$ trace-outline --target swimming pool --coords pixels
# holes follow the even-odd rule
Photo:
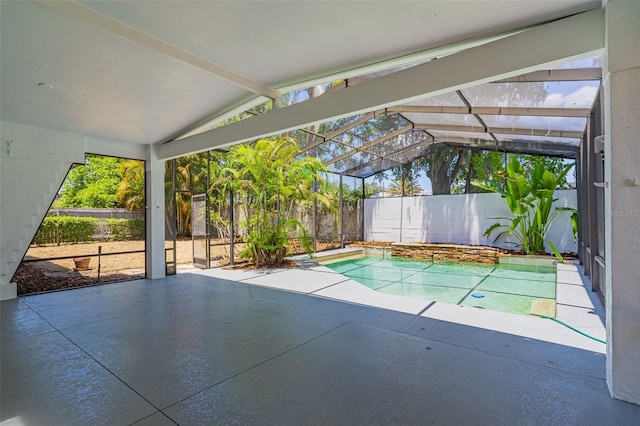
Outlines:
[[[364,256],[359,258],[335,261],[324,265],[367,287],[379,292],[389,294],[505,312],[529,315],[534,301],[542,301],[555,302],[556,292],[556,267],[475,264],[458,262],[436,262],[411,259]]]

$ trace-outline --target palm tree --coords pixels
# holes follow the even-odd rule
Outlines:
[[[391,183],[388,193],[395,195],[401,195],[403,196],[416,195],[423,193],[417,178],[404,179],[394,179]]]
[[[232,148],[226,160],[227,165],[212,183],[212,188],[222,193],[232,190],[238,199],[244,218],[240,225],[244,227],[246,247],[240,254],[260,266],[272,266],[282,263],[286,255],[289,237],[292,232],[301,230],[303,234],[302,242],[310,251],[310,242],[300,221],[292,218],[295,204],[315,198],[328,208],[332,208],[330,199],[321,193],[311,191],[312,185],[317,181],[322,180],[322,174],[326,172],[326,168],[318,159],[311,157],[297,158],[301,151],[296,140],[286,137],[276,140],[261,139],[252,145],[239,145]]]
[[[203,154],[194,154],[178,158],[175,163],[176,167],[176,201],[176,209],[177,235],[190,235],[191,231],[191,215],[192,211],[191,204],[191,197],[192,195],[206,192],[206,180],[207,172],[205,158]]]
[[[119,174],[123,177],[118,187],[116,194],[119,201],[124,207],[129,209],[129,211],[143,209],[145,205],[145,171],[143,162],[136,160],[126,160],[119,165]]]

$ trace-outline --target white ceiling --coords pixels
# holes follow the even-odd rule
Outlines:
[[[599,7],[600,0],[451,1],[364,1],[342,2],[287,1],[223,2],[100,1],[82,2],[83,6],[167,44],[258,83],[275,89],[460,41],[492,35]],[[212,72],[181,61],[161,49],[153,49],[95,26],[79,16],[62,12],[41,3],[0,1],[0,117],[3,121],[140,144],[160,143],[171,139],[204,120],[256,96],[242,86]],[[54,88],[40,88],[39,82],[50,83]]]

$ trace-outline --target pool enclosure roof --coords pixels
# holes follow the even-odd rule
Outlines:
[[[364,178],[431,154],[445,146],[569,158],[576,158],[601,82],[600,57],[594,57],[562,64],[562,68],[542,70],[418,100],[404,104],[381,109],[289,133],[301,142],[304,153],[321,158],[335,173]],[[368,75],[360,78],[348,79],[329,89],[336,90],[347,88],[378,76]]]
[[[423,155],[445,144],[574,158],[602,77],[596,58],[604,47],[601,1],[584,0],[550,2],[525,0],[510,2],[495,1],[359,2],[130,2],[126,1],[56,2],[0,2],[1,121],[82,135],[107,152],[126,152],[122,144],[155,145],[159,159],[167,159],[280,134],[296,134],[308,155],[318,155],[337,173],[364,177]],[[230,125],[220,126],[226,119],[270,101],[281,108]],[[288,94],[311,87],[322,87],[327,92],[308,100],[287,98]]]

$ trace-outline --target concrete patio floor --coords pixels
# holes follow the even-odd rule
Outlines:
[[[47,425],[209,425],[213,424],[344,425],[366,424],[405,425],[440,424],[638,425],[640,406],[611,399],[606,387],[604,346],[547,320],[482,311],[437,303],[406,308],[401,300],[394,300],[395,310],[329,299],[327,291],[342,281],[317,266],[309,270],[273,271],[246,276],[244,271],[226,271],[228,279],[213,276],[220,270],[185,273],[155,281],[143,280],[27,297],[1,302],[1,360],[0,417],[4,424]],[[325,274],[329,284],[319,289],[309,274]],[[282,288],[295,284],[298,293],[272,288],[277,280]],[[578,326],[597,328],[593,321]],[[587,308],[566,305],[573,310]]]

